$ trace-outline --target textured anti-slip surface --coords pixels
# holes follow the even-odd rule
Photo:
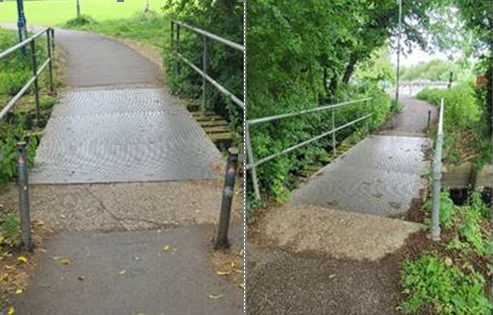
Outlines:
[[[54,109],[37,153],[36,164],[31,176],[31,182],[35,184],[76,183],[94,183],[204,179],[217,178],[212,167],[221,161],[220,153],[186,109],[174,103],[172,99],[157,88],[97,89],[74,90],[66,93]]]
[[[395,216],[404,214],[409,208],[413,199],[418,198],[423,179],[422,178],[426,171],[426,163],[424,159],[423,146],[430,144],[427,138],[387,136],[370,136],[328,166],[317,176],[313,178],[305,185],[294,192],[292,198],[295,203],[315,205],[332,209],[350,211],[376,215]]]

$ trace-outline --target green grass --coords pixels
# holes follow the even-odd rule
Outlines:
[[[50,26],[61,25],[76,17],[76,0],[43,0],[41,1],[24,1],[25,13],[28,24],[44,26]],[[143,12],[145,5],[145,0],[124,0],[124,2],[118,2],[115,0],[80,0],[81,13],[90,16],[100,22],[108,20],[128,18],[139,12]],[[0,22],[16,22],[17,18],[16,1],[5,1],[0,3]],[[157,12],[166,0],[150,0],[150,8]]]
[[[100,21],[93,18],[95,17],[83,15],[81,19],[71,20],[62,27],[76,29],[112,36],[130,39],[138,41],[157,47],[162,48],[169,43],[169,24],[167,19],[161,14],[151,11],[146,13],[134,13],[131,17]]]

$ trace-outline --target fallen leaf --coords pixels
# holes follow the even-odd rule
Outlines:
[[[225,276],[230,274],[230,272],[218,270],[217,269],[216,274],[219,276]]]
[[[16,295],[19,295],[23,293],[23,290],[19,288],[19,290],[18,288],[15,292]]]
[[[449,257],[445,257],[444,261],[446,265],[450,267],[451,266],[453,265],[453,262],[451,258]]]
[[[212,299],[219,299],[223,297],[222,295],[209,295],[209,298]]]
[[[124,275],[127,271],[128,270],[123,270],[125,269],[121,270],[117,273],[119,273],[119,275]]]
[[[7,314],[9,315],[13,315],[15,312],[14,306],[10,305],[12,306],[9,306]]]
[[[61,264],[66,266],[71,264],[71,263],[70,259],[66,258],[62,259],[60,261]]]
[[[28,259],[24,256],[19,256],[17,259],[18,262],[22,264],[24,264],[28,262]]]
[[[162,249],[164,252],[168,252],[168,251],[172,250],[172,247],[169,245],[167,244],[163,246]]]
[[[329,279],[334,279],[332,278],[336,277],[336,274],[331,274],[330,276],[329,274]]]
[[[84,281],[85,279],[85,277],[83,276],[79,276],[76,278],[80,281]]]

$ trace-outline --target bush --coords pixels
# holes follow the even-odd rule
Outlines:
[[[485,287],[485,280],[481,275],[473,271],[467,275],[462,272],[455,266],[445,263],[441,258],[425,255],[414,261],[410,261],[406,262],[402,274],[402,281],[406,298],[402,306],[406,314],[413,314],[425,307],[431,307],[437,314],[452,315],[486,315],[490,314],[491,307],[488,298],[484,295]]]
[[[450,193],[448,189],[444,189],[440,195],[440,212],[439,216],[440,220],[440,225],[445,229],[449,229],[453,227],[453,217],[455,213],[455,207],[453,201],[450,197]],[[425,205],[425,211],[430,217],[432,210],[432,200],[428,199]],[[430,220],[428,218],[427,222]]]
[[[85,26],[92,24],[96,24],[97,22],[91,17],[87,15],[81,15],[81,16],[70,20],[66,22],[65,27],[70,28],[75,28]]]

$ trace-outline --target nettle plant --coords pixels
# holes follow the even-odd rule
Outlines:
[[[9,124],[2,132],[2,137],[0,140],[0,152],[3,156],[3,158],[0,162],[0,185],[5,185],[11,181],[13,177],[17,175],[17,145],[18,141],[24,138],[24,130],[20,127],[15,127]],[[33,165],[38,141],[36,137],[29,137],[27,144],[27,161],[29,165]]]

